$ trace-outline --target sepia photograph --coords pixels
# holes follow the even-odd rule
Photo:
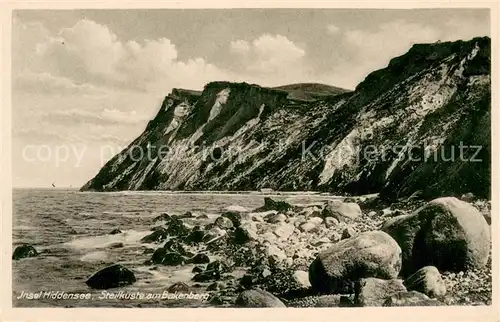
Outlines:
[[[10,11],[10,142],[12,214],[10,259],[12,308],[221,308],[271,308],[492,307],[493,280],[492,191],[492,54],[496,39],[492,38],[492,9],[478,6],[467,8],[133,8],[15,9]]]

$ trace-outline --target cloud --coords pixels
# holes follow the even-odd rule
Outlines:
[[[30,128],[13,128],[13,139],[21,139],[26,141],[31,144],[36,143],[44,143],[57,141],[60,142],[69,141],[73,141],[73,138],[70,138],[55,131],[49,130],[42,128],[43,129],[37,128],[36,129]]]
[[[14,129],[13,134],[13,138],[22,140],[30,144],[47,144],[55,142],[76,143],[112,143],[124,145],[128,144],[131,140],[106,133],[86,133],[82,135],[78,133],[62,133],[48,129],[32,128],[25,128],[23,129]]]
[[[29,22],[23,23],[14,17],[13,21],[12,36],[12,54],[12,62],[13,70],[17,72],[23,72],[28,70],[32,72],[35,72],[43,69],[44,64],[39,59],[39,53],[43,48],[46,43],[51,41],[51,34],[47,28],[42,24],[38,22]]]
[[[405,53],[413,44],[420,43],[433,42],[437,40],[439,34],[434,28],[415,23],[409,23],[403,20],[395,21],[381,24],[377,30],[371,31],[351,30],[345,32],[345,38],[347,42],[357,48],[362,56],[380,61]]]
[[[459,39],[465,39],[465,40],[480,36],[490,36],[490,20],[488,19],[475,20],[465,19],[459,19],[455,17],[451,17],[445,21],[445,25],[446,29],[441,35],[442,41],[453,41]]]
[[[26,71],[14,77],[13,81],[13,85],[17,90],[34,93],[57,95],[75,95],[79,94],[84,95],[105,95],[106,92],[90,84],[77,84],[72,80],[68,78],[59,76],[54,76],[47,72],[39,73],[35,73],[28,71]]]
[[[340,32],[341,28],[333,24],[328,24],[326,28],[328,33],[332,34],[336,34]]]
[[[441,26],[406,21],[408,20],[400,19],[382,23],[372,29],[357,29],[343,30],[341,38],[335,37],[336,46],[342,46],[344,55],[337,57],[336,61],[328,75],[323,78],[333,83],[339,83],[346,87],[353,88],[371,72],[386,67],[390,60],[407,52],[416,43],[432,43],[438,41],[455,41],[459,39],[469,40],[474,37],[489,35],[489,20],[481,21],[454,18],[450,17]],[[329,31],[331,25],[326,27]]]
[[[235,40],[237,41],[232,41],[230,44],[230,48],[231,52],[238,54],[245,55],[249,53],[251,49],[250,45],[247,41],[241,40]]]
[[[242,40],[235,40],[230,43],[230,51],[233,55],[233,73],[228,75],[234,80],[250,82],[259,84],[265,86],[273,86],[313,80],[313,72],[307,60],[306,48],[298,45],[283,35],[262,34],[262,35],[250,41]]]
[[[342,47],[346,54],[338,59],[327,77],[330,81],[340,83],[349,88],[353,88],[367,76],[371,72],[386,67],[390,59],[403,54],[409,50],[413,44],[420,43],[428,43],[437,41],[441,35],[438,30],[429,26],[402,20],[397,20],[380,24],[377,28],[369,29],[352,29],[344,31],[340,40],[336,39],[336,41],[341,41],[337,45]]]
[[[43,116],[47,121],[62,124],[80,124],[85,123],[93,125],[113,125],[136,124],[141,124],[148,120],[146,116],[138,113],[134,110],[126,112],[115,109],[106,109],[105,109],[97,113],[93,113],[86,110],[75,109],[65,110],[59,110],[47,113]]]
[[[33,72],[69,80],[77,84],[91,84],[95,86],[146,91],[160,90],[164,92],[173,87],[201,87],[206,83],[217,79],[227,73],[213,65],[208,63],[201,57],[183,61],[178,59],[178,53],[175,45],[167,38],[161,38],[153,40],[145,39],[141,41],[122,41],[108,27],[83,18],[70,28],[65,28],[56,34],[50,34],[43,26],[27,24],[17,22],[20,32],[16,50],[31,53],[18,60],[14,65],[14,70],[22,70],[27,69]],[[43,82],[50,79],[46,78],[37,80]],[[38,40],[34,41],[39,35],[43,35]]]
[[[275,35],[265,34],[250,42],[252,43],[242,40],[233,41],[230,45],[232,52],[243,56],[243,57],[248,63],[247,69],[253,71],[265,73],[273,73],[278,69],[282,69],[288,67],[292,64],[297,62],[304,58],[306,52],[286,37],[281,35]]]

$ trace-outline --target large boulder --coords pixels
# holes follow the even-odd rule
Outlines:
[[[406,292],[400,292],[396,294],[389,296],[384,302],[383,306],[388,307],[394,307],[415,306],[439,306],[443,304],[437,300],[430,298],[424,294],[420,293],[416,291],[408,291]]]
[[[18,260],[24,258],[30,257],[34,257],[38,256],[38,253],[34,247],[30,245],[23,245],[16,247],[16,248],[13,253],[12,258],[14,260]]]
[[[361,216],[362,214],[360,206],[356,203],[352,202],[344,202],[340,200],[332,200],[334,201],[329,201],[323,210],[321,214],[323,218],[331,217],[335,218],[340,221],[347,221],[355,219]]]
[[[317,258],[313,261],[309,268],[309,278],[313,289],[319,292],[325,292],[352,293],[354,289],[354,285],[356,281],[362,278],[373,277],[385,279],[393,279],[397,277],[401,267],[401,249],[393,238],[384,232],[378,231],[372,231],[359,234],[354,237],[343,240],[335,244],[330,248],[320,253]]]
[[[395,279],[387,280],[376,278],[364,278],[359,280],[357,284],[356,283],[355,297],[354,301],[357,306],[367,307],[382,306],[384,303],[386,298],[397,293],[406,291],[403,281],[399,279]]]
[[[105,268],[97,272],[88,279],[86,283],[90,288],[97,289],[106,289],[119,287],[127,285],[133,284],[136,280],[134,273],[120,264],[116,264]]]
[[[240,293],[235,303],[237,307],[286,307],[284,303],[276,297],[270,293],[263,290],[253,289],[251,290],[247,290]]]
[[[403,265],[402,272],[406,277],[421,268],[430,265],[435,266],[442,271],[459,271],[483,267],[488,259],[490,248],[490,231],[484,218],[476,208],[469,204],[452,197],[443,197],[431,201],[410,215],[404,215],[393,218],[384,223],[382,229],[394,238],[401,247],[403,254]]]
[[[432,298],[444,296],[446,293],[446,286],[444,281],[440,273],[436,267],[432,266],[427,266],[420,269],[412,275],[405,280],[404,283],[408,290],[414,290],[423,293]]]

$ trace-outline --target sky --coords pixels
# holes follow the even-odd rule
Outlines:
[[[18,10],[13,12],[12,33],[12,129],[13,185],[19,187],[81,186],[95,175],[108,159],[125,147],[143,131],[148,121],[155,116],[164,97],[174,88],[201,89],[207,82],[220,80],[241,81],[267,86],[276,86],[301,82],[316,82],[352,89],[371,72],[386,66],[391,58],[403,54],[414,44],[463,39],[490,35],[489,11],[484,9],[371,10],[363,9],[218,9],[102,10]]]

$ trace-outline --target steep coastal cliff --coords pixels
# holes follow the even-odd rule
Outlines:
[[[484,37],[466,41],[414,45],[406,54],[392,59],[386,68],[371,73],[352,92],[341,90],[311,92],[310,86],[284,86],[274,89],[243,83],[215,82],[207,84],[202,92],[175,89],[165,99],[156,117],[148,123],[145,131],[124,150],[109,161],[81,190],[109,191],[118,190],[257,190],[265,187],[280,190],[314,190],[345,194],[358,194],[378,192],[389,199],[414,195],[427,198],[445,195],[458,195],[469,192],[488,198],[490,193],[490,117],[490,38]]]

